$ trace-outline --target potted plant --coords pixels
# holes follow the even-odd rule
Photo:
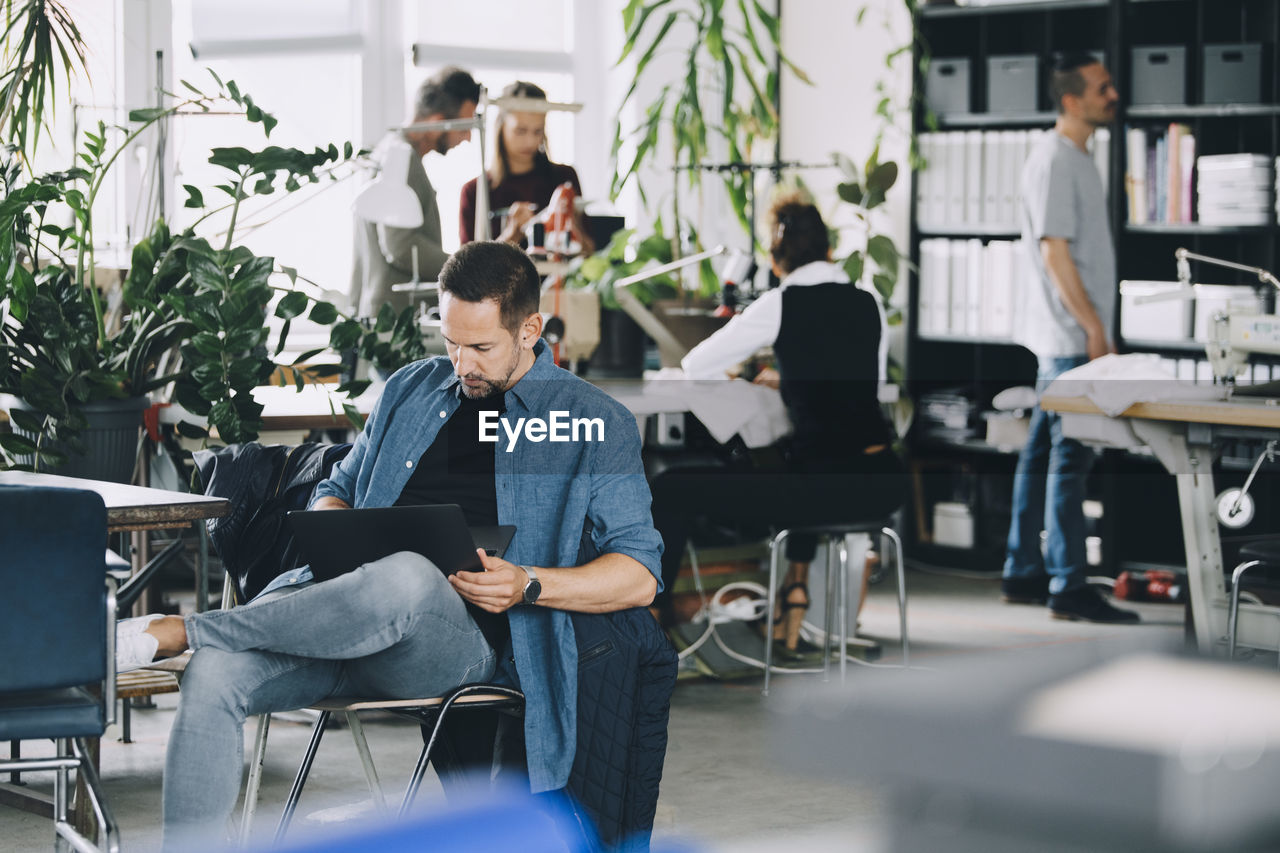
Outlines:
[[[220,102],[236,106],[268,133],[276,121],[231,82],[215,79],[216,88],[208,94],[187,83],[189,94],[166,107],[134,111],[127,126],[86,133],[76,169],[28,178],[13,147],[0,174],[6,199],[0,205],[0,251],[7,261],[0,277],[0,390],[23,401],[10,409],[15,432],[0,438],[0,449],[24,465],[41,468],[68,464],[71,456],[122,457],[124,467],[106,475],[126,479],[131,472],[138,411],[146,405],[145,394],[173,382],[175,398],[194,414],[206,418],[226,442],[256,437],[261,409],[249,392],[275,369],[266,348],[265,310],[276,294],[268,279],[277,269],[275,261],[234,244],[236,217],[243,202],[255,195],[299,188],[352,156],[351,145],[306,151],[269,146],[256,152],[241,148],[214,149],[209,160],[227,171],[226,204],[206,207],[202,191],[188,186],[187,206],[207,210],[202,218],[229,207],[232,219],[223,243],[216,247],[190,229],[174,234],[162,220],[134,248],[123,287],[119,327],[110,329],[94,268],[94,202],[112,165],[132,141],[154,124],[183,109],[209,109]],[[130,447],[115,451],[83,444],[89,415],[105,408],[126,411],[112,420],[122,422]],[[315,320],[328,324],[338,319],[334,307],[292,289],[275,308],[286,324],[275,352],[282,350],[290,319],[308,309]],[[183,425],[186,435],[207,435],[203,426]],[[74,464],[65,472],[84,473],[83,466]],[[69,215],[69,225],[59,225],[59,214]]]
[[[573,261],[565,277],[564,287],[590,289],[598,294],[601,310],[600,343],[590,360],[589,369],[593,376],[626,377],[641,376],[644,366],[645,335],[635,321],[622,311],[614,292],[614,282],[635,273],[650,263],[659,264],[670,262],[672,258],[671,243],[659,232],[641,238],[635,229],[620,229],[611,237],[610,242],[593,255]],[[645,306],[652,306],[656,301],[675,298],[680,292],[679,282],[669,274],[633,284],[631,291]]]

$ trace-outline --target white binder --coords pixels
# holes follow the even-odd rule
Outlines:
[[[1000,167],[1000,136],[998,131],[988,131],[983,134],[983,173],[981,222],[984,226],[992,228],[998,227],[1000,223],[999,207],[1001,194],[1001,180],[1003,173]]]
[[[964,335],[971,337],[978,337],[982,335],[982,317],[985,281],[984,268],[984,247],[981,239],[969,239],[965,245],[966,262],[967,298],[964,319]]]
[[[970,283],[968,277],[968,250],[967,241],[955,240],[949,241],[950,281],[950,291],[948,325],[948,334],[952,336],[963,336],[966,332],[966,317],[968,309]]]
[[[950,226],[962,226],[965,219],[966,197],[968,177],[965,173],[965,133],[958,132],[948,134],[947,167],[947,194],[945,223]]]
[[[933,150],[933,139],[936,134],[930,133],[920,133],[917,142],[920,156],[925,162],[925,166],[915,172],[915,201],[917,226],[921,232],[928,232],[934,224],[928,219],[929,211],[928,199],[930,188],[930,184],[935,174],[936,166]]]
[[[969,227],[976,227],[982,224],[983,193],[985,192],[983,174],[984,154],[983,141],[984,134],[979,129],[965,132],[965,171],[966,177],[964,223]]]

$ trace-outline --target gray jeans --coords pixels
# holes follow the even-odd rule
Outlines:
[[[443,574],[421,555],[403,552],[366,565],[337,579],[272,592],[238,608],[187,616],[185,622],[189,643],[194,652],[183,679],[179,708],[169,739],[163,783],[165,849],[183,850],[195,839],[205,848],[222,837],[238,795],[243,765],[243,723],[248,716],[302,708],[333,695],[353,695],[382,698],[435,697],[463,683],[491,678],[496,657]]]

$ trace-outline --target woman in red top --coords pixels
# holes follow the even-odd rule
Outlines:
[[[572,184],[576,197],[582,194],[576,171],[570,166],[553,162],[548,158],[545,133],[546,113],[499,110],[497,139],[492,160],[486,174],[489,186],[489,205],[491,212],[491,234],[480,237],[519,243],[526,224],[547,207],[556,188],[566,182]],[[459,225],[461,243],[475,241],[475,212],[477,180],[473,179],[464,185],[461,195]],[[502,95],[547,100],[546,92],[532,83],[518,81],[504,88]],[[579,217],[575,215],[573,236],[582,243],[584,254],[593,250]],[[498,212],[506,210],[500,232],[495,235]]]

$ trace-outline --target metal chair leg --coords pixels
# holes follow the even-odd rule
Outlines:
[[[845,682],[847,674],[847,656],[848,646],[849,588],[848,577],[849,573],[847,539],[845,535],[830,538],[829,548],[839,548],[839,590],[838,607],[839,629],[839,668],[841,683]]]
[[[897,565],[900,631],[903,653],[903,667],[910,666],[909,651],[909,642],[907,618],[907,598],[905,574],[905,564],[901,539],[891,527],[883,527],[881,533],[892,540],[895,546]]]
[[[15,761],[21,758],[21,741],[15,740],[9,741],[10,751],[10,759]],[[26,785],[21,780],[21,772],[16,769],[10,772],[10,784],[17,786]]]
[[[823,543],[826,556],[826,570],[824,574],[823,625],[823,682],[829,681],[832,650],[832,642],[837,608],[833,606],[837,600],[839,585],[837,575],[837,560],[833,537],[827,536]]]
[[[64,849],[64,842],[70,840],[69,832],[75,834],[68,820],[69,802],[69,786],[68,769],[65,764],[58,767],[55,774],[54,793],[54,812],[55,834],[57,841],[58,849]],[[60,738],[55,740],[55,750],[58,756],[62,757],[70,754],[68,739]]]
[[[304,785],[308,776],[330,715],[330,711],[321,711],[317,719],[313,731],[312,737],[290,791],[274,840],[277,844],[282,840],[292,819]]]
[[[258,717],[257,729],[247,782],[241,822],[237,843],[242,847],[247,845],[259,798],[261,779],[265,761],[265,753],[271,718],[271,714],[263,714]]]
[[[386,814],[388,810],[374,763],[367,742],[361,721],[355,711],[347,711],[345,715],[354,740],[357,751],[361,760],[370,790],[379,813]]]
[[[1233,659],[1235,654],[1239,609],[1239,603],[1241,591],[1241,579],[1248,570],[1257,566],[1262,565],[1262,561],[1254,560],[1240,564],[1232,572],[1228,634],[1228,658]]]
[[[769,691],[772,666],[773,640],[775,620],[774,615],[775,611],[774,600],[778,578],[779,556],[785,543],[790,535],[790,530],[782,530],[774,538],[771,544],[770,567],[770,575],[767,593],[764,684],[762,694],[767,697]]]

